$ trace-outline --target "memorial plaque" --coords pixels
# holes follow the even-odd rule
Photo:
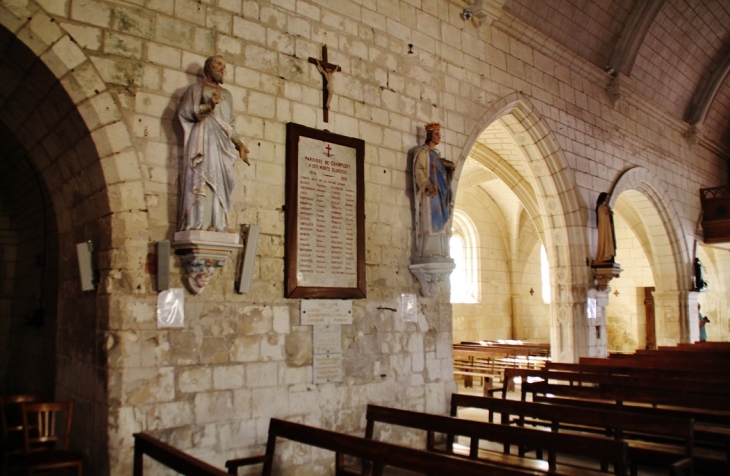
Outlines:
[[[352,324],[353,319],[352,310],[352,301],[346,300],[302,300],[300,307],[300,325],[323,325],[346,324]]]
[[[364,237],[364,141],[290,123],[287,126],[286,242],[285,268],[286,276],[286,296],[292,298],[365,298]]]
[[[316,384],[338,382],[342,381],[342,354],[326,354],[324,355],[313,355],[313,383]]]
[[[341,339],[341,329],[340,325],[326,326],[315,325],[313,328],[313,354],[317,355],[328,354],[341,354],[342,350]]]

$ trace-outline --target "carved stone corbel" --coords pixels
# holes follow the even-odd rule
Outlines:
[[[614,278],[620,277],[620,275],[623,270],[618,263],[611,263],[607,264],[602,264],[591,266],[594,279],[595,287],[599,292],[610,291],[609,282]]]
[[[489,25],[493,22],[499,20],[503,14],[503,7],[506,0],[475,0],[470,8],[470,9],[478,26]]]
[[[455,264],[452,258],[422,258],[420,259],[415,259],[413,264],[409,265],[409,269],[420,282],[422,296],[430,298],[435,297],[439,294],[440,290],[439,282],[447,280],[452,272],[455,268]]]
[[[683,134],[687,142],[690,147],[697,145],[702,135],[703,130],[701,125],[695,124],[690,126],[690,128]]]
[[[623,97],[627,95],[634,90],[634,81],[623,73],[618,72],[606,89],[608,96],[611,101],[614,108],[617,107]]]
[[[176,254],[180,256],[182,266],[185,271],[184,283],[190,292],[197,295],[202,292],[212,279],[217,269],[224,266],[228,258],[233,251],[241,249],[240,238],[237,234],[208,231],[187,230],[175,233],[172,245]]]

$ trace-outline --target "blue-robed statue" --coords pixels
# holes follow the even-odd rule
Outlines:
[[[426,132],[425,144],[415,150],[413,170],[415,197],[416,243],[416,252],[419,257],[449,257],[448,240],[450,236],[451,222],[453,210],[453,198],[451,183],[455,166],[452,162],[442,158],[436,147],[441,140],[440,123],[430,123],[425,126]]]

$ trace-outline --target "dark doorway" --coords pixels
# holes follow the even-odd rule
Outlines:
[[[656,341],[655,312],[653,293],[656,289],[653,287],[644,287],[644,294],[645,318],[646,325],[645,329],[646,339],[646,349],[656,349],[657,346]]]

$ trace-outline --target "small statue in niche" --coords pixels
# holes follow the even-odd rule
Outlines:
[[[231,209],[231,201],[236,182],[234,163],[239,158],[249,165],[248,150],[241,140],[233,125],[233,105],[231,93],[222,87],[226,64],[223,56],[212,56],[205,61],[203,81],[190,86],[182,96],[178,114],[184,130],[184,155],[181,188],[179,231],[195,230],[227,232],[228,224],[227,216]]]
[[[616,249],[615,231],[613,217],[613,212],[608,204],[610,200],[610,195],[605,192],[601,192],[597,200],[596,207],[596,215],[598,236],[596,257],[594,261],[594,265],[600,265],[613,264],[615,259]]]
[[[413,173],[415,200],[415,215],[416,249],[418,257],[449,257],[448,241],[451,233],[451,224],[453,212],[453,197],[451,183],[455,169],[454,163],[441,157],[440,152],[436,148],[440,142],[441,136],[441,127],[439,123],[430,123],[425,125],[426,133],[425,144],[414,152]]]

